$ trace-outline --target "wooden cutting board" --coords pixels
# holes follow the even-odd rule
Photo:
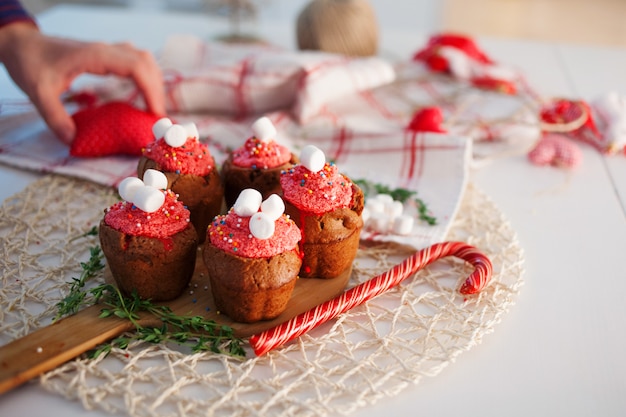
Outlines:
[[[87,351],[127,331],[133,330],[133,326],[129,321],[112,317],[104,319],[98,317],[102,306],[94,305],[16,340],[0,348],[0,394],[18,386],[27,381],[66,362]],[[273,327],[338,295],[344,291],[351,274],[351,267],[335,279],[298,279],[292,296],[284,313],[275,319],[248,324],[235,322],[216,311],[212,297],[208,274],[199,254],[195,271],[189,286],[179,298],[164,304],[169,306],[177,315],[192,316],[198,315],[232,327],[236,336],[247,337]],[[144,326],[160,326],[161,322],[153,316],[143,315],[139,322]]]

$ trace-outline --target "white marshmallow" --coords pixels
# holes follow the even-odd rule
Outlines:
[[[268,142],[276,137],[277,131],[275,127],[269,118],[265,117],[261,117],[254,122],[251,127],[253,133],[256,138],[264,142]]]
[[[137,190],[132,201],[135,206],[147,213],[152,213],[158,210],[163,204],[165,200],[165,194],[161,191],[153,187],[149,186],[143,186]]]
[[[172,126],[172,121],[168,118],[164,117],[156,121],[153,125],[152,130],[153,134],[156,139],[160,139],[163,138],[168,128]]]
[[[262,202],[262,196],[260,192],[254,189],[245,189],[241,191],[241,192],[233,206],[233,208],[236,214],[242,217],[249,217],[258,212]]]
[[[283,214],[285,209],[285,205],[281,197],[276,194],[271,194],[266,200],[262,202],[261,207],[261,211],[264,213],[273,221],[277,220]]]
[[[199,133],[196,124],[192,122],[188,122],[190,123],[185,123],[181,125],[186,130],[187,134],[187,138],[191,137],[196,139],[197,141],[199,138]]]
[[[268,215],[263,212],[257,212],[250,218],[249,227],[251,234],[255,237],[259,239],[267,239],[273,236],[275,229],[275,225],[274,221]]]
[[[404,206],[402,202],[400,201],[395,200],[385,205],[385,213],[386,213],[392,218],[398,217],[398,216],[402,215],[404,210]]]
[[[323,169],[326,161],[325,155],[322,150],[313,145],[306,145],[302,150],[300,156],[300,161],[303,166],[308,169],[312,172],[316,173]]]
[[[373,197],[374,200],[379,201],[386,205],[391,203],[394,201],[392,196],[388,194],[382,193],[380,194],[378,194]]]
[[[164,135],[165,142],[172,147],[179,147],[185,144],[188,137],[187,134],[187,130],[182,125],[174,124],[167,129]]]
[[[381,233],[386,233],[389,228],[389,218],[386,214],[382,213],[372,213],[368,221],[368,227],[376,232]]]
[[[383,201],[375,198],[370,198],[366,200],[366,204],[365,205],[369,210],[371,214],[380,213],[384,213],[385,207],[385,205]]]
[[[143,178],[143,182],[145,185],[155,187],[153,188],[164,190],[168,188],[168,182],[167,178],[163,172],[153,169],[147,169],[144,173]]]
[[[136,177],[127,177],[120,182],[118,186],[118,192],[124,201],[132,202],[135,194],[138,189],[144,186],[144,184],[142,180]]]
[[[394,234],[402,235],[406,235],[410,234],[413,228],[414,220],[413,216],[406,215],[402,215],[395,218],[392,226],[392,230]]]

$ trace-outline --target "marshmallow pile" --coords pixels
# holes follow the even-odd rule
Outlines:
[[[156,211],[162,206],[165,201],[165,195],[162,190],[167,189],[168,183],[166,176],[162,172],[152,169],[148,169],[144,174],[143,181],[136,177],[128,177],[121,181],[118,187],[118,191],[120,195],[125,201],[130,202],[143,211],[147,213],[152,213]]]
[[[378,194],[367,199],[362,213],[362,217],[365,227],[370,230],[377,233],[392,233],[398,235],[408,235],[413,231],[414,220],[413,216],[404,213],[404,206],[402,202],[393,199],[392,195],[386,194]]]
[[[254,122],[251,127],[254,136],[258,139],[263,142],[269,142],[275,138],[277,134],[277,131],[274,125],[269,118],[265,117],[261,117]]]
[[[254,189],[244,189],[240,194],[233,206],[234,213],[242,217],[250,217],[249,226],[250,232],[254,237],[264,240],[273,236],[275,229],[275,221],[281,217],[285,210],[285,206],[281,197],[276,194],[272,194],[264,201],[262,201],[262,196],[260,192]]]
[[[323,151],[313,145],[307,145],[301,150],[300,159],[300,164],[312,172],[316,173],[320,171],[324,168],[326,161],[325,155]]]
[[[199,134],[196,126],[193,122],[182,124],[175,124],[168,118],[161,118],[155,122],[152,128],[153,135],[157,139],[163,138],[168,145],[172,147],[180,147],[184,145],[188,138],[192,138],[199,139]]]

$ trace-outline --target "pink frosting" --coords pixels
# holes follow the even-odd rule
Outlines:
[[[332,163],[326,163],[323,169],[316,173],[313,173],[302,165],[298,165],[282,173],[280,180],[284,198],[299,209],[308,212],[316,214],[320,214],[340,208],[349,206],[352,199],[352,182],[339,173],[337,167]]]
[[[123,201],[115,204],[106,210],[104,218],[105,223],[114,229],[126,234],[131,235],[159,238],[165,238],[170,237],[186,228],[190,220],[190,212],[185,207],[182,202],[177,199],[177,195],[169,190],[165,192],[165,202],[161,208],[155,212],[151,213],[146,213],[129,202]]]
[[[170,147],[162,137],[147,145],[143,152],[144,156],[157,162],[164,171],[182,174],[188,174],[202,176],[208,175],[214,167],[214,161],[208,147],[194,138],[188,138],[184,145],[180,147]]]
[[[264,142],[254,137],[250,137],[243,146],[233,151],[233,164],[240,167],[257,169],[255,168],[263,169],[274,168],[289,162],[291,158],[291,153],[288,148],[273,141]]]
[[[259,239],[250,234],[249,227],[250,217],[242,217],[238,215],[231,209],[226,215],[217,216],[208,228],[208,237],[211,244],[220,249],[246,258],[268,258],[295,248],[301,238],[301,232],[293,221],[284,215],[275,221],[275,231],[272,237],[268,239]]]

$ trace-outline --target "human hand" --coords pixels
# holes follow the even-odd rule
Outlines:
[[[41,33],[38,28],[30,23],[18,22],[0,28],[0,60],[5,66],[12,79],[25,93],[37,109],[46,123],[59,139],[68,144],[72,142],[76,132],[76,126],[61,102],[61,94],[68,90],[73,80],[82,73],[101,75],[110,74],[133,79],[144,98],[149,111],[158,115],[165,115],[165,98],[162,74],[153,56],[149,52],[138,49],[127,43],[111,44],[96,42],[87,42],[51,37]]]

